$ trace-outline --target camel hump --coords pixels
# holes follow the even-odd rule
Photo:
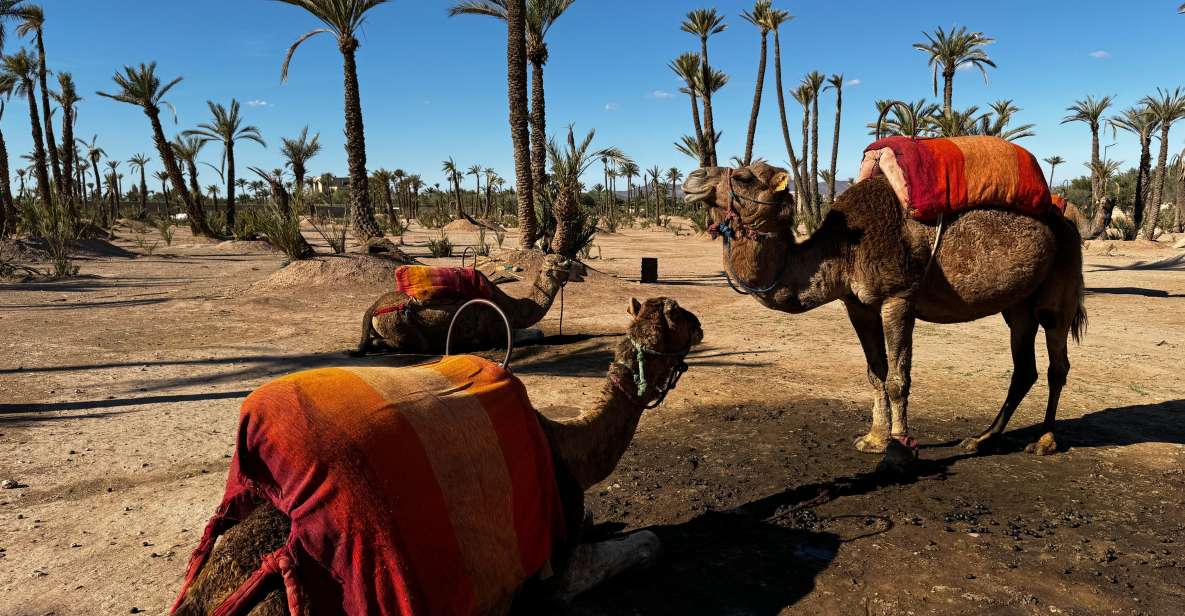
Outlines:
[[[932,222],[942,215],[982,206],[1005,207],[1030,215],[1041,216],[1056,207],[1036,157],[1020,146],[997,137],[972,136],[949,138],[930,138],[888,137],[866,147],[857,182],[876,176],[884,176],[908,214],[918,221]]]
[[[450,268],[423,266],[400,266],[395,273],[397,290],[420,302],[445,301],[463,301],[473,299],[490,299],[493,295],[493,286],[483,274],[474,268]]]

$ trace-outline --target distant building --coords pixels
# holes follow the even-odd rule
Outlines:
[[[349,187],[350,182],[348,177],[338,177],[331,174],[322,174],[324,175],[312,177],[309,182],[311,191],[324,195],[327,195]]]

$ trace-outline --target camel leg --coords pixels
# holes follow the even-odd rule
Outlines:
[[[915,322],[914,307],[907,299],[893,298],[886,301],[881,308],[882,325],[885,335],[888,369],[885,388],[890,407],[891,438],[880,466],[881,470],[904,471],[917,457],[916,446],[910,437],[908,425],[908,399],[911,383],[912,339]]]
[[[661,544],[657,535],[650,531],[639,531],[622,538],[592,543],[581,544],[574,547],[569,557],[566,568],[558,573],[554,582],[553,597],[566,603],[579,595],[630,569],[653,564],[659,556]]]
[[[357,349],[351,355],[356,357],[360,357],[365,355],[371,347],[371,342],[374,335],[372,320],[375,306],[373,305],[365,311],[362,323],[362,331],[361,340]]]
[[[990,426],[976,437],[965,439],[960,446],[965,449],[973,451],[985,450],[998,441],[999,436],[1004,432],[1013,414],[1038,378],[1035,361],[1034,342],[1038,327],[1038,322],[1029,305],[1009,309],[1004,312],[1004,317],[1010,328],[1010,340],[1013,364],[1013,371],[1006,399]]]
[[[1065,384],[1070,367],[1068,356],[1068,324],[1060,324],[1052,327],[1043,319],[1049,358],[1048,379],[1049,395],[1043,425],[1043,433],[1039,440],[1027,446],[1026,451],[1038,455],[1047,455],[1057,451],[1057,444],[1054,438],[1054,425],[1061,392]]]
[[[888,446],[890,429],[889,402],[885,388],[885,381],[888,369],[883,328],[879,314],[874,310],[856,302],[845,302],[847,313],[859,339],[866,358],[868,379],[871,386],[873,399],[871,431],[855,440],[854,446],[858,451],[869,453],[884,453]]]

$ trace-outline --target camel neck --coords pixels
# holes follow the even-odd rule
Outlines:
[[[751,276],[744,284],[764,286],[777,275],[777,284],[767,292],[753,294],[756,299],[769,307],[793,313],[805,312],[840,298],[846,291],[842,275],[845,259],[834,221],[830,216],[812,236],[800,243],[795,241],[792,234],[760,240],[735,242],[732,248],[732,269],[739,276]]]
[[[611,378],[606,379],[599,402],[593,410],[585,412],[575,419],[553,420],[540,416],[541,422],[557,459],[585,490],[606,478],[615,468],[631,441],[644,409],[639,400],[626,394],[614,382],[630,385],[634,381],[631,369],[615,362],[610,368]]]
[[[548,271],[544,265],[539,271],[533,282],[530,294],[526,297],[516,301],[517,308],[511,316],[513,328],[518,329],[529,327],[540,321],[550,309],[559,290],[563,285],[553,276],[546,275]]]

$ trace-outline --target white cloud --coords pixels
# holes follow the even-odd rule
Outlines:
[[[974,64],[969,62],[957,65],[956,70],[961,71],[971,70],[975,68]]]
[[[662,90],[656,90],[652,92],[651,97],[655,99],[661,100],[665,100],[673,98],[674,94],[670,92]]]
[[[620,105],[615,102],[608,102],[604,107],[605,111],[615,111],[619,109]]]
[[[1097,50],[1089,53],[1088,55],[1096,59],[1107,59],[1111,57],[1110,53],[1104,50]]]
[[[845,85],[851,87],[855,86],[859,86],[862,83],[860,79],[851,79],[846,82]]]
[[[273,106],[265,100],[258,99],[254,99],[247,102],[246,104],[250,107],[257,108]]]

